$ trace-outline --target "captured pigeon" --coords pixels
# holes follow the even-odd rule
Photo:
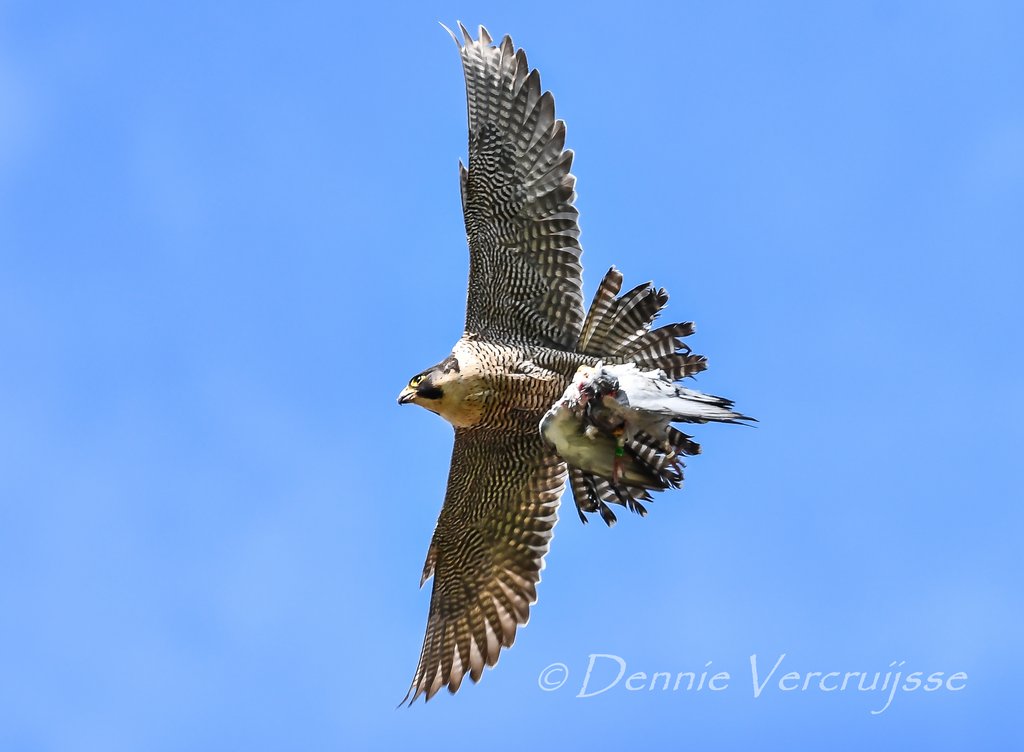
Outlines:
[[[599,429],[588,421],[586,404],[575,381],[541,419],[540,428],[543,437],[569,466],[628,487],[659,490],[678,486],[682,477],[670,460],[665,468],[645,461],[641,455],[626,451],[622,434]],[[655,447],[655,454],[667,454]]]
[[[563,395],[545,415],[540,424],[541,433],[568,464],[618,484],[654,489],[677,485],[664,471],[681,454],[693,454],[690,438],[670,425],[677,422],[698,423],[713,422],[736,423],[753,419],[734,411],[730,400],[678,386],[661,370],[642,371],[634,362],[616,365],[581,366]]]

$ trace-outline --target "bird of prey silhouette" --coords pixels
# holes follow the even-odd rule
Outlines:
[[[514,640],[517,628],[527,622],[556,520],[561,493],[568,478],[580,519],[597,511],[609,525],[616,519],[608,504],[620,504],[642,513],[641,500],[651,498],[647,487],[602,476],[582,467],[569,466],[542,437],[538,423],[583,365],[634,363],[645,370],[658,369],[674,381],[704,370],[706,359],[690,352],[681,339],[694,332],[691,322],[651,328],[668,299],[666,292],[644,283],[619,296],[623,276],[613,267],[602,280],[587,315],[583,306],[579,238],[571,151],[564,148],[565,124],[556,118],[552,95],[542,89],[539,75],[507,35],[497,46],[482,25],[475,40],[460,22],[461,40],[449,30],[459,47],[466,82],[469,132],[468,168],[460,164],[460,184],[469,255],[469,281],[464,332],[446,358],[412,378],[397,401],[421,405],[453,424],[455,436],[446,494],[426,557],[420,584],[434,577],[426,631],[417,668],[404,702],[434,696],[443,686],[456,693],[467,674],[475,682]],[[639,431],[624,443],[623,452],[650,465],[670,464],[661,442]],[[694,454],[700,447],[677,431],[673,453]],[[675,486],[682,477],[667,470]]]

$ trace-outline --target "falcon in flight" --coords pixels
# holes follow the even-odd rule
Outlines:
[[[644,283],[619,296],[623,276],[613,267],[602,280],[587,314],[583,307],[579,234],[570,151],[564,148],[565,124],[555,117],[553,96],[542,89],[539,75],[507,35],[497,46],[482,25],[475,40],[460,22],[462,41],[452,34],[460,50],[467,88],[469,137],[468,168],[460,164],[460,188],[470,257],[465,332],[444,360],[412,377],[397,402],[420,405],[454,425],[455,438],[445,499],[426,556],[421,582],[434,577],[428,619],[419,663],[404,702],[432,696],[443,687],[456,693],[467,674],[474,682],[498,660],[500,650],[513,644],[518,626],[526,624],[557,517],[560,496],[567,479],[581,520],[595,511],[610,525],[616,520],[608,504],[619,504],[642,514],[650,490],[680,484],[679,457],[700,451],[690,437],[674,429],[657,438],[638,430],[616,445],[626,458],[672,481],[659,485],[636,483],[600,469],[612,462],[567,464],[540,432],[539,422],[565,391],[580,367],[631,363],[675,381],[704,370],[706,358],[691,353],[681,339],[694,332],[692,322],[654,328],[650,325],[669,299],[665,291]],[[601,430],[581,423],[578,430]]]

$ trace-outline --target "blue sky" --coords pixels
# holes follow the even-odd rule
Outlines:
[[[1021,741],[1021,493],[1016,468],[1022,443],[1020,253],[1024,224],[1024,13],[1018,3],[635,3],[603,9],[580,3],[374,5],[354,10],[336,3],[93,5],[14,2],[0,5],[0,687],[0,747],[12,750],[394,749],[400,746],[603,747],[642,742],[654,748],[977,748]],[[436,416],[394,403],[408,377],[445,356],[461,330],[467,261],[457,187],[456,160],[465,154],[465,108],[458,54],[436,22],[460,19],[522,44],[555,97],[576,157],[587,297],[613,262],[632,284],[651,279],[671,292],[668,319],[697,321],[693,346],[711,360],[697,387],[728,396],[761,421],[756,429],[704,426],[684,491],[660,496],[644,520],[623,513],[618,527],[580,526],[567,500],[530,624],[479,686],[396,712],[416,663],[429,595],[416,586],[446,478],[452,431]],[[964,690],[900,692],[883,714],[884,692],[781,691],[776,680],[753,697],[752,655],[781,672],[923,671],[968,674]],[[634,672],[729,671],[728,689],[718,692],[630,691],[622,681],[597,697],[578,698],[590,654],[616,654]],[[537,679],[554,662],[569,668],[565,687],[545,693]]]

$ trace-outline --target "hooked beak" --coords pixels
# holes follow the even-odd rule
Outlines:
[[[415,401],[418,393],[413,388],[406,386],[398,396],[398,405],[406,404]]]

